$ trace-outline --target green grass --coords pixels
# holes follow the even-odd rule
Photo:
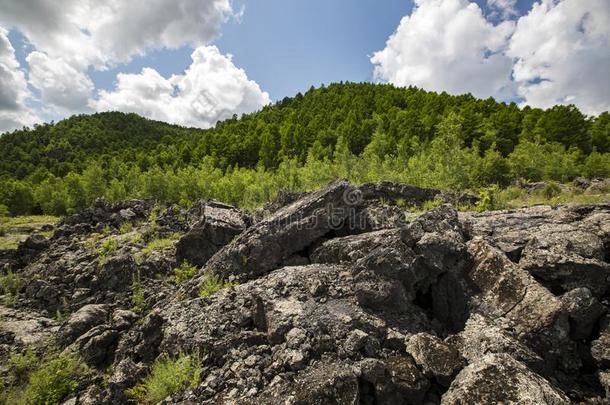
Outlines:
[[[103,241],[97,249],[97,253],[99,258],[100,263],[105,263],[108,259],[109,256],[119,248],[119,241],[113,237],[109,237]]]
[[[23,286],[23,281],[22,277],[18,274],[9,271],[5,274],[0,276],[0,291],[4,296],[4,305],[10,306],[14,304],[18,297],[19,292]]]
[[[216,275],[211,273],[204,276],[204,280],[200,286],[199,293],[199,297],[205,298],[210,296],[223,289],[232,288],[238,285],[237,283],[225,282]]]
[[[59,221],[59,217],[39,215],[37,216],[23,216],[15,217],[1,216],[0,214],[0,250],[13,250],[17,248],[19,243],[27,238],[32,229],[38,229],[47,224],[54,224]],[[47,232],[38,232],[47,237],[51,236],[53,232],[49,231]]]
[[[168,237],[164,238],[157,238],[150,240],[142,250],[135,256],[136,263],[141,263],[149,256],[156,251],[167,251],[173,248],[176,242],[180,236],[179,234],[173,234]]]
[[[132,284],[132,295],[131,299],[132,303],[132,309],[136,312],[140,312],[144,309],[145,303],[145,299],[141,283],[141,279],[139,271],[133,275]]]
[[[185,261],[178,267],[173,270],[173,275],[170,279],[171,282],[175,284],[179,284],[192,278],[198,272],[198,268]]]
[[[12,356],[9,361],[10,371],[16,379],[17,385],[13,387],[4,389],[0,395],[0,403],[20,405],[49,405],[60,404],[64,399],[75,391],[79,384],[78,377],[89,371],[74,354],[54,352],[40,359],[32,352],[26,351],[23,355]]]
[[[187,355],[184,354],[174,359],[163,357],[158,358],[152,366],[150,374],[140,383],[125,392],[128,397],[139,404],[154,404],[159,402],[169,396],[188,388],[197,386],[201,380],[201,360],[199,354]]]

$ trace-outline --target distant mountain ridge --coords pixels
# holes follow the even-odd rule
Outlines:
[[[132,113],[109,112],[74,116],[56,123],[38,125],[31,129],[13,131],[0,136],[0,177],[23,179],[34,176],[39,180],[51,174],[61,177],[70,172],[81,172],[91,159],[105,161],[113,159],[139,165],[143,171],[152,166],[169,167],[183,167],[200,162],[205,156],[212,156],[220,167],[234,166],[253,167],[259,163],[269,168],[276,167],[282,158],[298,158],[303,162],[311,150],[319,156],[331,157],[338,138],[343,136],[353,153],[360,154],[371,141],[375,133],[384,133],[387,152],[412,148],[435,137],[439,123],[450,111],[458,114],[462,121],[462,136],[467,147],[477,142],[482,152],[494,145],[506,157],[523,138],[558,142],[567,147],[577,147],[587,154],[594,148],[600,152],[610,152],[610,118],[607,112],[587,119],[575,106],[557,106],[545,111],[527,107],[520,109],[517,105],[500,103],[491,99],[479,100],[470,95],[454,96],[443,93],[428,92],[412,87],[406,88],[366,83],[341,83],[315,89],[283,100],[258,112],[220,122],[210,130],[182,127],[144,118]]]

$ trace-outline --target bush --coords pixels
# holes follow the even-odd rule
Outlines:
[[[190,279],[196,274],[198,270],[196,266],[194,266],[189,263],[185,261],[177,268],[173,269],[173,276],[171,281],[176,284],[180,284],[185,281]]]
[[[105,263],[108,258],[108,256],[114,252],[119,249],[119,244],[118,240],[113,237],[110,237],[103,241],[97,251],[99,257],[100,263]]]
[[[199,354],[189,355],[184,354],[175,359],[165,357],[161,357],[156,360],[152,366],[151,373],[139,384],[125,392],[127,396],[138,403],[149,404],[158,403],[167,397],[187,388],[196,386],[201,381],[201,360]]]
[[[16,300],[20,291],[23,286],[23,280],[19,274],[16,274],[9,270],[5,275],[0,276],[0,291],[4,296],[4,301],[5,305],[12,305]]]
[[[26,351],[20,354],[12,354],[9,359],[9,369],[11,373],[15,378],[19,382],[23,381],[32,370],[34,370],[39,363],[39,359],[38,356],[32,348],[28,348]]]
[[[9,216],[10,213],[8,208],[6,205],[0,204],[0,218]]]
[[[203,282],[200,287],[199,292],[199,297],[203,297],[202,298],[210,296],[223,289],[228,288],[232,288],[238,285],[236,283],[226,282],[222,281],[217,275],[210,273],[205,276]]]
[[[139,271],[133,275],[132,286],[132,309],[136,312],[140,312],[144,307],[145,303],[145,299],[143,291],[141,284],[141,279]]]
[[[67,396],[75,391],[78,386],[77,378],[85,369],[80,365],[78,360],[74,355],[62,353],[46,357],[41,361],[42,365],[30,374],[27,386],[25,388],[18,403],[38,405],[57,404]]]
[[[554,182],[548,182],[542,190],[542,194],[546,199],[550,199],[556,197],[560,195],[562,191],[561,187],[556,183]]]

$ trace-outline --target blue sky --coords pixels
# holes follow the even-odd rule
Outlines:
[[[0,91],[0,107],[0,131],[42,121],[57,120],[75,113],[115,110],[134,112],[153,118],[186,125],[207,127],[234,114],[254,111],[266,104],[307,90],[311,86],[341,81],[378,81],[458,94],[467,93],[546,108],[558,103],[574,103],[586,113],[596,114],[610,107],[609,69],[610,61],[610,3],[606,0],[473,0],[300,0],[159,0],[151,2],[116,0],[111,10],[102,2],[89,2],[85,14],[79,0],[64,0],[61,10],[50,0],[22,0],[18,3],[0,3],[0,62],[9,74],[0,77],[0,84],[9,91]]]

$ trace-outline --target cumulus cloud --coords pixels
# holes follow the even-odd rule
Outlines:
[[[487,4],[490,9],[493,10],[494,15],[504,18],[508,18],[513,17],[518,15],[517,6],[517,0],[487,0]]]
[[[134,112],[151,118],[188,126],[209,127],[218,121],[230,117],[234,114],[240,114],[256,110],[270,102],[269,95],[261,90],[256,82],[249,80],[245,72],[234,65],[230,56],[222,55],[215,46],[199,46],[192,54],[192,65],[181,75],[174,75],[167,79],[163,77],[154,69],[144,68],[140,74],[118,74],[116,88],[112,91],[100,91],[98,99],[90,102],[93,109],[100,110],[118,110],[126,112]]]
[[[36,118],[28,108],[25,103],[29,93],[24,73],[15,57],[15,51],[8,38],[8,32],[0,26],[0,131],[3,131],[23,126],[32,124]]]
[[[217,48],[206,46],[218,35],[221,24],[228,18],[240,19],[243,9],[235,13],[229,0],[62,0],[60,6],[53,0],[0,0],[0,24],[17,30],[23,34],[35,50],[25,58],[29,66],[28,83],[20,69],[10,68],[17,78],[1,88],[2,98],[8,103],[17,99],[12,92],[27,98],[28,84],[39,91],[35,93],[46,116],[64,116],[72,113],[95,110],[119,110],[136,112],[156,119],[188,125],[207,127],[224,118],[258,109],[269,102],[269,95],[263,92],[256,83],[248,79],[244,71],[235,67],[230,57],[220,54]],[[192,55],[193,62],[184,74],[165,78],[152,68],[146,68],[139,74],[118,74],[115,90],[98,92],[95,98],[95,86],[88,74],[89,69],[103,70],[121,65],[154,49],[177,48],[187,44],[196,48]]]
[[[198,45],[208,43],[215,38],[223,21],[234,12],[229,0],[62,0],[61,5],[52,0],[0,0],[0,23],[16,28],[25,35],[37,50],[47,53],[51,57],[62,58],[74,66],[103,68],[127,61],[135,55],[142,55],[152,48],[175,48],[187,43]]]
[[[610,109],[610,82],[607,77],[610,64],[610,3],[606,0],[544,0],[534,4],[529,12],[514,21],[508,20],[495,25],[488,20],[477,5],[466,0],[416,0],[412,14],[403,18],[395,33],[387,41],[385,49],[374,54],[371,60],[375,67],[375,78],[399,85],[415,85],[429,90],[444,91],[456,94],[470,92],[479,97],[492,96],[502,100],[521,100],[525,104],[545,108],[557,104],[575,104],[589,115]],[[513,16],[516,2],[512,0],[488,0],[487,5],[507,19]]]
[[[528,14],[519,19],[516,30],[511,39],[507,55],[516,59],[513,74],[519,86],[518,91],[528,104],[545,108],[557,104],[575,104],[587,113],[596,114],[610,109],[610,2],[606,0],[564,0],[560,2],[546,0],[541,3],[536,3]]]
[[[479,97],[492,96],[502,96],[510,92],[511,85],[510,78],[512,66],[511,58],[504,54],[507,39],[513,31],[514,23],[507,21],[495,26],[487,21],[478,5],[464,0],[416,0],[416,5],[411,15],[403,18],[397,30],[388,40],[385,49],[374,54],[371,60],[375,65],[375,78],[399,85],[415,85],[429,90],[444,91],[456,94],[470,92]]]
[[[41,97],[41,101],[47,105],[60,111],[75,112],[87,110],[87,104],[94,88],[94,84],[86,74],[76,69],[62,59],[58,58],[51,58],[43,52],[34,51],[29,54],[26,59],[29,66],[29,80],[32,85],[40,90]]]

